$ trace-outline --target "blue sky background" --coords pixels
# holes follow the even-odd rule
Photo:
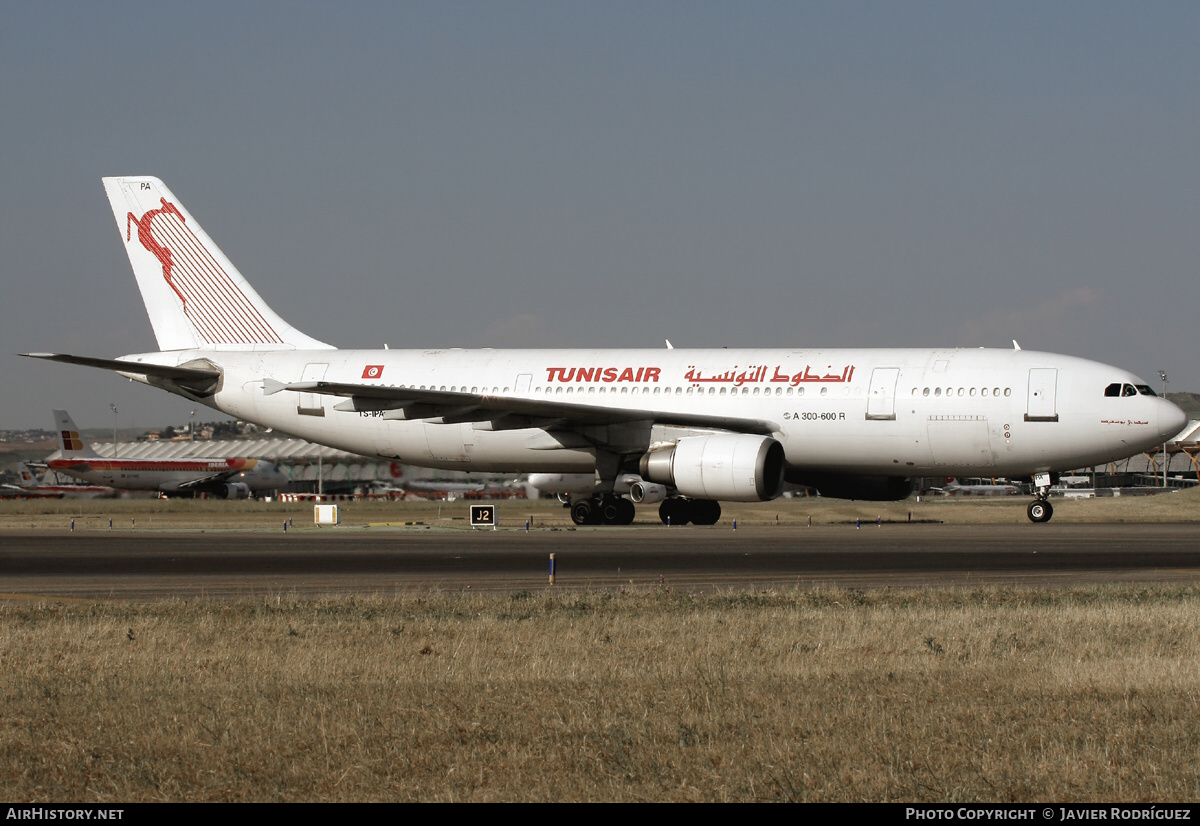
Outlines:
[[[15,352],[47,350],[111,356],[157,348],[99,181],[104,174],[160,175],[277,312],[303,330],[339,346],[476,347],[715,346],[1012,346],[1069,353],[1130,368],[1159,387],[1154,371],[1167,369],[1173,390],[1200,390],[1200,369],[1193,354],[1200,244],[1200,3],[729,2],[45,3],[0,1],[0,351],[7,392],[0,396],[0,427],[50,427],[50,408],[67,407],[83,427],[110,427],[115,402],[121,427],[183,422],[194,405],[103,372],[20,359]]]

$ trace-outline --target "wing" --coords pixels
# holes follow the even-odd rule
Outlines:
[[[317,381],[286,384],[268,380],[263,386],[267,395],[283,390],[343,397],[348,399],[334,406],[335,410],[350,412],[382,412],[384,418],[425,421],[433,423],[489,422],[492,429],[541,428],[567,428],[642,422],[658,424],[708,428],[766,435],[776,432],[779,428],[777,424],[765,420],[627,407],[612,407],[537,399],[408,388]]]
[[[231,470],[231,471],[211,475],[195,479],[181,483],[176,487],[180,490],[193,490],[202,489],[222,484],[238,471]]]

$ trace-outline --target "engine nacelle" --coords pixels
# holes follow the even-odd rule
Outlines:
[[[776,498],[781,493],[785,463],[785,456],[782,444],[773,438],[746,434],[716,434],[707,436],[686,437],[668,447],[645,454],[640,461],[641,476],[652,481],[672,486],[682,495],[702,499],[738,501],[766,501]]]
[[[630,499],[637,504],[657,504],[667,498],[668,490],[664,485],[641,481],[631,484],[629,490]]]
[[[248,484],[240,483],[227,483],[217,490],[224,499],[246,499],[250,497],[250,489]]]

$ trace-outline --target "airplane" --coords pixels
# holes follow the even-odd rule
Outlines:
[[[33,467],[24,462],[18,462],[18,484],[14,485],[8,484],[0,485],[0,498],[116,498],[120,492],[112,487],[100,485],[48,484],[38,477]]]
[[[1022,492],[1019,486],[1011,484],[988,484],[984,483],[976,484],[964,483],[950,476],[941,487],[929,487],[928,492],[949,496],[983,496],[1018,495]]]
[[[253,492],[275,490],[285,487],[291,480],[273,464],[263,460],[240,458],[193,458],[159,459],[103,458],[81,437],[79,429],[65,410],[53,410],[60,448],[59,457],[48,459],[45,463],[50,470],[90,482],[124,490],[149,490],[168,496],[185,496],[204,493],[227,499],[246,499]]]
[[[363,487],[364,492],[368,492],[373,495],[436,494],[443,494],[450,500],[462,497],[482,496],[489,494],[506,494],[518,489],[514,486],[489,482],[467,482],[432,479],[411,479],[398,484],[377,480],[373,481]]]
[[[26,353],[33,357],[105,369],[261,425],[350,452],[448,470],[585,474],[592,482],[566,494],[576,524],[629,524],[637,503],[658,501],[660,519],[669,524],[716,524],[722,501],[765,501],[778,497],[785,481],[837,498],[896,501],[908,497],[914,476],[1000,476],[1032,479],[1036,497],[1026,510],[1031,522],[1047,522],[1054,512],[1047,498],[1054,474],[1072,468],[1104,464],[1161,444],[1187,423],[1182,411],[1129,371],[1076,357],[1015,349],[697,349],[463,350],[338,349],[296,329],[271,309],[160,179],[137,175],[102,179],[160,349],[111,359],[59,353]]]

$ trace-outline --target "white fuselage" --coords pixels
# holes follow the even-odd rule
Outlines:
[[[268,389],[272,383],[330,382],[416,388],[627,409],[699,414],[769,422],[772,436],[783,444],[788,472],[894,476],[951,475],[1019,476],[1102,464],[1147,450],[1179,431],[1187,421],[1178,407],[1151,394],[1105,395],[1111,384],[1145,387],[1140,379],[1125,370],[1078,358],[1032,351],[979,349],[503,350],[193,350],[147,353],[126,359],[176,366],[205,358],[223,373],[218,390],[201,401],[236,417],[358,454],[384,457],[429,467],[480,471],[580,473],[596,470],[596,444],[624,444],[606,425],[604,434],[543,426],[503,429],[482,421],[443,424],[375,411],[335,410],[339,397]],[[713,428],[655,425],[619,451],[631,453]]]

